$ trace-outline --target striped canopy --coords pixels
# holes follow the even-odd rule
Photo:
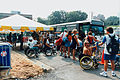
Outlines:
[[[17,15],[13,15],[9,17],[1,19],[0,22],[0,31],[6,30],[13,31],[23,31],[21,32],[28,31],[53,31],[54,30],[53,27],[48,26],[44,24],[40,23],[34,21],[24,17],[20,15],[16,14]]]

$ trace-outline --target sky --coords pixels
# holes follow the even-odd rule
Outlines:
[[[103,14],[106,18],[110,16],[118,16],[118,13],[120,16],[120,0],[0,0],[0,13],[8,12],[6,13],[8,13],[12,11],[19,11],[23,14],[32,14],[34,18],[34,19],[38,17],[47,18],[53,11],[62,10],[69,12],[69,11],[73,11],[80,10],[87,13],[89,16],[90,18],[90,13],[92,12],[94,16],[98,14]]]

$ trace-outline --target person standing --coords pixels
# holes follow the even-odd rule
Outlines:
[[[13,44],[12,43],[12,33],[11,31],[8,37],[9,43]]]
[[[74,29],[72,30],[73,34],[72,39],[71,47],[73,50],[73,60],[77,61],[76,60],[75,55],[77,44],[79,47],[79,44],[78,39],[76,34],[78,33],[77,30],[78,29]]]
[[[13,35],[13,45],[16,47],[17,35],[15,32]]]
[[[67,34],[67,29],[64,29],[64,32],[60,34],[60,37],[62,37],[62,41],[60,49],[60,56],[64,56],[64,55],[65,49],[64,51],[65,47],[65,44],[63,40],[66,36]],[[62,50],[63,48],[63,52],[62,54]]]
[[[66,48],[68,48],[68,58],[70,58],[70,44],[72,40],[71,31],[69,31],[67,35],[64,39],[63,41],[65,42],[65,56],[63,57],[67,58],[66,53]]]
[[[20,50],[24,50],[23,47],[23,32],[21,32],[20,36],[19,34],[20,46]]]
[[[100,41],[98,40],[93,36],[91,31],[89,31],[88,33],[88,37],[87,35],[86,39],[90,44],[94,44],[94,42],[98,41],[96,42]]]
[[[86,36],[84,32],[81,30],[79,32],[79,37],[81,38],[82,42]]]
[[[103,41],[99,44],[98,45],[100,46],[104,44],[105,42],[104,53],[104,71],[100,73],[100,75],[105,77],[109,76],[107,74],[108,62],[110,59],[111,62],[112,73],[111,71],[112,75],[112,76],[116,76],[115,71],[114,73],[115,66],[114,61],[116,58],[116,54],[111,54],[109,51],[108,46],[111,42],[112,43],[112,39],[115,39],[117,42],[118,38],[118,37],[113,34],[113,28],[111,27],[109,27],[106,29],[107,35],[104,36]],[[116,50],[115,48],[114,50]],[[111,37],[112,37],[112,38],[111,39]],[[114,45],[112,45],[112,46],[113,46]],[[116,46],[116,48],[117,48],[117,47]]]

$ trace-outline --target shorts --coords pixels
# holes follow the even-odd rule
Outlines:
[[[104,54],[104,60],[116,60],[116,54],[110,54],[112,55]]]
[[[78,44],[74,44],[70,46],[72,49],[76,49],[77,45]]]

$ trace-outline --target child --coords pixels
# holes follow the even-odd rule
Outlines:
[[[115,74],[114,69],[115,69],[115,64],[114,64],[114,60],[116,60],[116,54],[114,54],[113,53],[111,54],[110,51],[114,50],[113,51],[117,51],[118,48],[119,48],[119,46],[118,47],[111,47],[115,45],[113,43],[112,46],[109,46],[110,47],[110,49],[108,49],[108,46],[111,43],[115,42],[115,41],[112,41],[113,38],[114,40],[118,41],[118,37],[115,34],[113,34],[113,28],[112,27],[107,27],[106,32],[107,32],[107,35],[104,36],[103,41],[99,45],[100,47],[102,45],[105,43],[105,47],[104,47],[104,71],[100,73],[101,76],[107,77],[108,75],[107,75],[108,62],[110,60],[111,61],[111,68],[112,68],[112,70],[111,73],[113,77],[117,75]],[[112,48],[114,48],[113,50]],[[112,49],[112,50],[111,49]]]

